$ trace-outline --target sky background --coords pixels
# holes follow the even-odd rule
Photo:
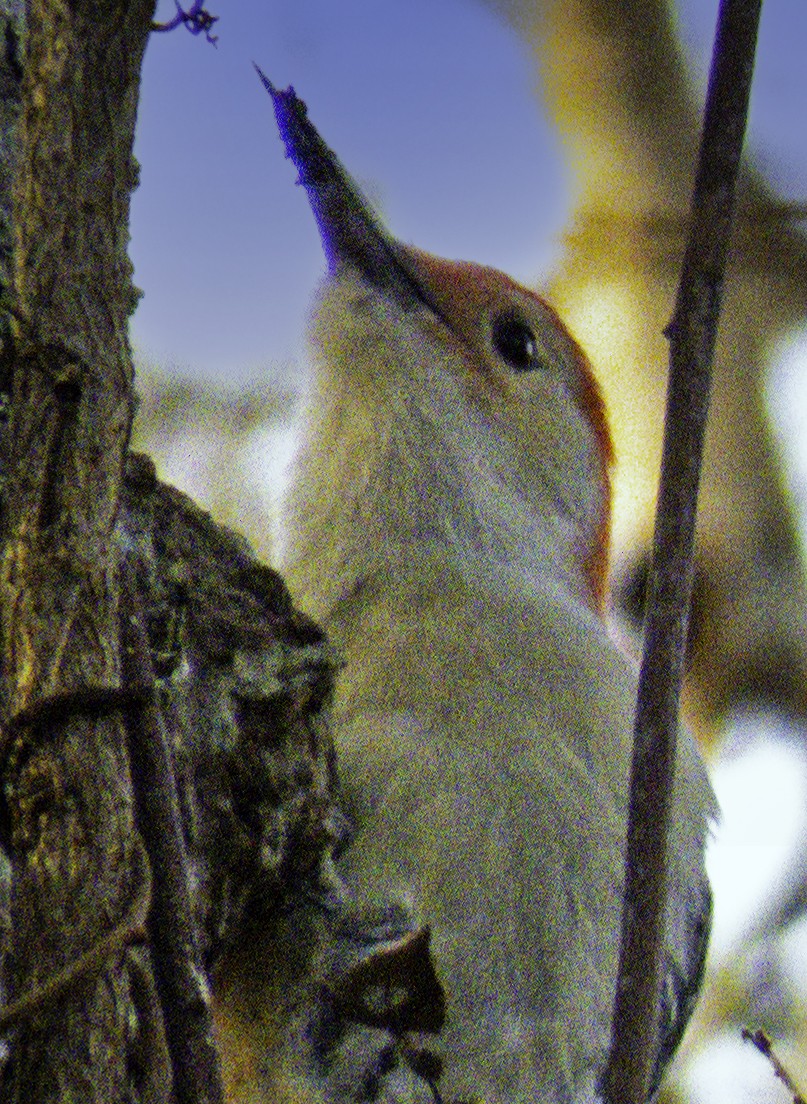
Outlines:
[[[210,0],[209,10],[218,15],[216,49],[183,29],[153,35],[146,53],[136,147],[141,164],[141,185],[133,197],[131,252],[143,297],[131,327],[136,353],[164,369],[237,384],[272,374],[285,378],[298,376],[308,302],[324,266],[308,203],[277,136],[271,104],[251,65],[254,59],[276,85],[294,84],[319,131],[382,211],[394,234],[438,254],[492,264],[533,285],[550,269],[567,211],[568,183],[562,149],[536,98],[531,58],[518,37],[479,0]],[[801,0],[767,0],[763,13],[750,128],[750,151],[784,195],[807,199],[807,127],[803,126],[807,84],[807,5]],[[716,0],[687,0],[680,9],[681,32],[697,79],[705,81],[717,8]],[[170,19],[174,3],[163,0],[157,14]]]

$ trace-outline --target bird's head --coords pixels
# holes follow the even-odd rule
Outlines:
[[[450,547],[477,583],[480,578],[550,576],[595,608],[603,608],[607,572],[611,447],[602,398],[585,356],[549,304],[493,268],[441,259],[393,240],[376,219],[360,192],[309,122],[304,107],[291,91],[279,92],[265,81],[273,96],[283,138],[306,186],[330,266],[315,312],[313,335],[318,371],[312,414],[321,436],[317,455],[334,498],[377,498],[393,522],[392,531],[411,544]],[[352,509],[358,524],[367,524],[362,509]]]

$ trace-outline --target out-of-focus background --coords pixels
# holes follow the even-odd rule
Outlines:
[[[439,254],[490,263],[549,293],[586,348],[605,387],[617,445],[614,577],[625,610],[635,610],[657,479],[666,352],[661,332],[673,309],[717,0],[312,0],[210,0],[217,48],[181,29],[152,37],[145,64],[137,143],[142,183],[133,200],[131,252],[143,297],[131,327],[142,397],[135,442],[156,458],[162,477],[182,487],[271,559],[276,535],[276,498],[294,442],[294,413],[307,379],[304,344],[307,306],[324,267],[313,219],[278,139],[270,104],[250,64],[254,59],[277,85],[293,83],[322,134],[379,207],[395,235]],[[802,236],[807,195],[807,7],[798,0],[768,0],[762,19],[745,173],[726,293],[703,500],[686,712],[706,748],[723,813],[709,858],[716,895],[715,930],[706,995],[666,1093],[705,1104],[788,1100],[764,1062],[739,1036],[740,1025],[767,1027],[789,1068],[807,1089],[807,754],[807,611],[803,543],[807,514],[807,342],[807,247]],[[174,4],[164,2],[159,17],[171,19]]]

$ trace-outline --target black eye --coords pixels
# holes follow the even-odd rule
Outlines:
[[[496,351],[509,366],[518,371],[526,371],[541,367],[542,359],[538,343],[532,330],[516,313],[506,312],[495,317],[492,323],[492,342]]]

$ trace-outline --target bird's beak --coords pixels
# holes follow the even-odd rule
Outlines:
[[[318,225],[329,268],[333,272],[345,264],[358,269],[368,281],[409,308],[425,303],[435,314],[440,314],[427,289],[419,278],[413,261],[394,238],[385,230],[360,190],[309,120],[305,103],[299,99],[291,87],[285,90],[276,89],[256,64],[257,73],[272,98],[279,130],[288,156],[298,169],[300,182],[305,188]]]

